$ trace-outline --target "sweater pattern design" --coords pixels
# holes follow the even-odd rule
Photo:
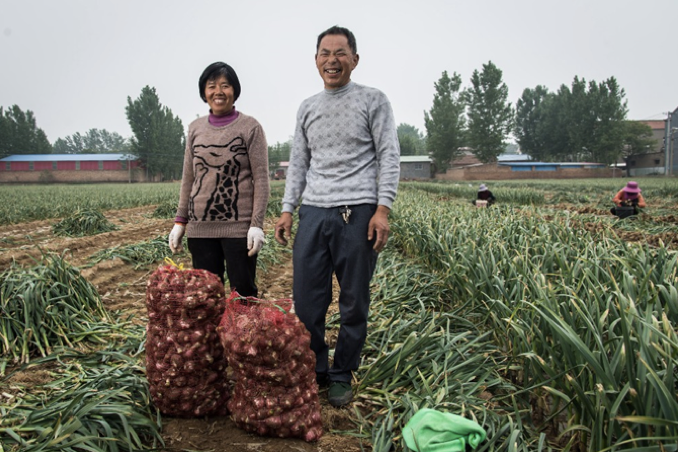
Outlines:
[[[193,148],[195,159],[195,177],[193,194],[189,200],[190,207],[189,212],[191,220],[212,221],[238,220],[239,176],[241,164],[238,158],[247,154],[247,147],[242,137],[237,137],[225,145],[197,145]],[[198,207],[195,203],[196,199],[206,199],[204,205]]]

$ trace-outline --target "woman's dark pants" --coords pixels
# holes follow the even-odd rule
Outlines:
[[[187,238],[187,244],[192,256],[192,264],[194,269],[203,269],[215,273],[224,283],[224,272],[226,272],[231,290],[237,290],[239,295],[257,297],[259,292],[256,283],[256,271],[257,255],[248,256],[247,243],[247,238]]]

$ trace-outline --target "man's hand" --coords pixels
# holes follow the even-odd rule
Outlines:
[[[370,220],[368,227],[368,240],[372,240],[376,233],[376,239],[373,248],[377,252],[381,252],[387,243],[390,229],[388,221],[388,216],[390,209],[384,206],[379,205],[374,215]]]
[[[248,231],[247,238],[247,247],[249,251],[248,254],[250,257],[258,253],[262,248],[266,241],[264,232],[261,228],[257,227],[250,227]]]
[[[284,246],[286,246],[291,236],[291,232],[293,221],[292,213],[288,212],[283,212],[280,217],[275,226],[275,238],[277,242]]]
[[[183,251],[182,240],[185,230],[185,225],[175,224],[169,235],[169,239],[168,240],[170,249],[173,254],[179,252]]]

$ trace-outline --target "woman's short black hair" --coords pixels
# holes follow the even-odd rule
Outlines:
[[[216,62],[209,65],[203,72],[199,79],[199,88],[200,96],[204,102],[207,102],[205,95],[205,88],[208,81],[219,78],[221,75],[225,76],[229,84],[233,87],[234,93],[234,101],[238,99],[241,92],[241,86],[237,75],[234,69],[229,65],[223,62]]]

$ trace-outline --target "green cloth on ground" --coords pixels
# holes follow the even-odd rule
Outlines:
[[[432,409],[425,408],[420,410],[412,416],[403,429],[402,434],[409,449],[418,452],[464,452],[468,443],[474,450],[486,437],[486,433],[478,423],[455,414],[442,412]]]

